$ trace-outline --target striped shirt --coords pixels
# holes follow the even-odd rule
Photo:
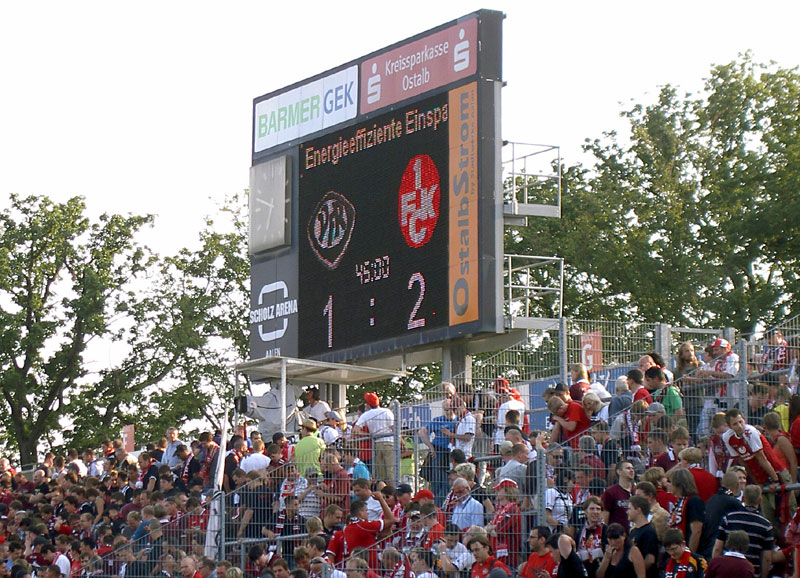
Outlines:
[[[774,545],[773,528],[770,522],[754,508],[746,506],[744,510],[729,513],[724,517],[716,539],[725,543],[730,532],[737,530],[746,531],[750,540],[750,546],[745,554],[747,559],[753,564],[757,576],[760,575],[761,553],[765,551],[771,551]]]

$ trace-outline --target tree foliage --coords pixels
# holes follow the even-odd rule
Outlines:
[[[8,444],[19,450],[22,464],[35,462],[37,444],[59,432],[66,443],[79,447],[96,446],[103,437],[117,437],[123,424],[135,424],[138,439],[156,439],[168,426],[198,417],[218,425],[233,394],[231,365],[246,355],[247,344],[245,318],[249,288],[249,268],[237,196],[219,214],[228,218],[227,227],[209,220],[197,250],[183,249],[176,256],[157,258],[135,242],[137,231],[152,222],[152,217],[101,216],[97,222],[90,222],[80,197],[59,205],[43,197],[11,198],[10,207],[0,214],[0,376],[0,386],[6,411],[1,416]],[[90,355],[92,340],[121,353],[96,370]]]
[[[506,250],[510,252],[561,255],[566,261],[564,301],[566,315],[584,318],[609,319],[637,316],[640,320],[694,326],[730,326],[751,333],[759,323],[769,325],[786,316],[797,303],[800,205],[800,81],[799,71],[757,64],[747,54],[735,62],[713,68],[701,96],[681,95],[674,87],[664,86],[654,104],[633,106],[622,114],[631,129],[625,140],[610,132],[584,146],[595,160],[591,169],[580,164],[563,168],[562,220],[531,219],[527,228],[506,232]]]

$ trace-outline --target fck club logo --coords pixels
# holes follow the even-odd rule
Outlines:
[[[311,247],[318,259],[330,270],[336,269],[344,255],[350,243],[355,223],[355,209],[346,197],[334,191],[329,191],[322,198],[317,205],[308,224],[307,233]]]
[[[431,157],[427,155],[418,155],[410,160],[402,177],[398,201],[398,211],[399,223],[406,242],[411,248],[419,248],[426,244],[432,236],[438,220],[441,193],[439,176],[438,171]]]

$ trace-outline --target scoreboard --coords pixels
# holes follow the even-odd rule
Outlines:
[[[498,271],[502,249],[502,208],[497,178],[499,151],[500,12],[480,11],[313,78],[254,100],[250,241],[252,288],[250,315],[251,359],[281,355],[333,361],[344,361],[422,347],[475,334],[502,331]]]

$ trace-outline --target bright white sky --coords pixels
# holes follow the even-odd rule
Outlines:
[[[155,2],[4,2],[0,8],[0,79],[0,198],[5,205],[8,194],[45,194],[58,201],[77,194],[85,196],[92,214],[107,211],[157,214],[156,226],[146,241],[162,253],[194,242],[206,216],[226,194],[247,188],[250,157],[252,99],[343,63],[480,8],[502,9],[507,15],[504,34],[503,138],[509,140],[560,145],[566,163],[580,161],[580,147],[585,137],[597,138],[604,130],[620,128],[620,103],[651,101],[662,84],[671,83],[690,91],[699,89],[712,64],[728,62],[749,48],[760,62],[774,60],[786,68],[800,64],[800,44],[797,40],[800,3],[793,1],[553,2],[496,2],[483,5],[440,0],[390,2],[281,2],[264,0],[227,2],[183,1]]]

